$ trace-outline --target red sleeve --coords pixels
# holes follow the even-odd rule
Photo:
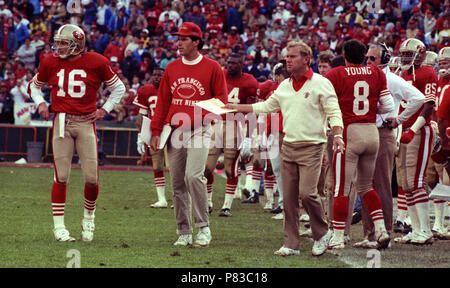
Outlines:
[[[45,57],[41,63],[39,67],[39,71],[37,75],[37,79],[38,81],[48,83],[49,79],[50,81],[51,72],[49,68],[52,67],[51,62],[53,55],[48,55],[50,56]]]
[[[437,111],[436,114],[437,117],[443,119],[450,121],[450,88],[447,87],[446,91],[442,94],[443,96],[442,102],[441,102]]]
[[[170,88],[170,84],[168,81],[168,69],[166,69],[161,80],[158,92],[156,108],[155,109],[155,113],[152,120],[151,125],[151,129],[152,135],[159,136],[162,130],[163,124],[164,126],[164,121],[169,111],[172,99],[171,89]]]
[[[94,60],[100,63],[98,71],[101,81],[106,83],[108,86],[113,85],[115,81],[118,80],[118,78],[116,74],[112,69],[110,65],[110,61],[107,58],[100,54],[97,53],[95,54],[98,59]],[[116,80],[114,81],[111,80]]]
[[[214,61],[215,65],[215,67],[213,71],[211,82],[212,89],[211,90],[212,94],[211,92],[213,98],[217,98],[223,102],[225,104],[229,103],[228,102],[228,96],[226,80],[225,76],[222,69],[218,63]]]
[[[133,104],[138,107],[142,109],[147,109],[148,111],[148,104],[146,100],[145,86],[143,86],[139,88],[136,93],[137,95],[133,101],[132,105]]]

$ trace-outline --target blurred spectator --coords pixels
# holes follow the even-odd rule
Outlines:
[[[16,40],[16,35],[14,32],[14,28],[7,25],[4,25],[1,34],[0,32],[0,36],[1,50],[4,52],[9,55],[13,54],[17,49],[18,48],[18,44]]]
[[[120,62],[123,58],[124,47],[121,44],[121,42],[120,35],[116,34],[113,39],[103,52],[104,56],[110,59],[114,56],[118,58],[118,62]]]
[[[96,3],[97,3],[96,12],[96,18],[97,16],[96,22],[98,26],[98,27],[102,32],[106,31],[106,27],[113,15],[112,11],[108,5],[107,4],[106,5],[104,0],[97,0]]]
[[[231,0],[229,1],[228,2],[228,9],[226,18],[227,30],[227,31],[231,31],[231,27],[235,26],[238,30],[239,33],[242,33],[243,29],[243,24],[241,15],[238,10],[239,6],[239,1],[235,0]]]
[[[184,15],[183,16],[183,22],[192,22],[198,25],[203,32],[206,31],[207,23],[205,16],[201,14],[201,11],[198,4],[194,4],[192,7],[192,11],[188,10],[186,10]]]
[[[397,0],[398,5],[399,4],[401,11],[403,21],[403,25],[407,25],[406,24],[409,19],[410,14],[412,10],[420,1],[418,0]]]
[[[9,91],[8,85],[4,82],[0,82],[0,123],[8,123],[13,124],[14,122],[14,116],[13,112],[14,106],[13,97]]]
[[[414,7],[411,12],[412,12],[412,16],[409,18],[408,23],[410,23],[412,19],[413,20],[414,20],[418,29],[423,30],[424,28],[424,18],[422,14],[421,15],[421,11],[418,7]]]
[[[43,50],[39,53],[39,62],[43,61],[41,60],[48,56],[52,54],[52,52],[51,47],[49,43],[45,43]]]
[[[216,36],[223,28],[223,19],[219,17],[219,13],[217,11],[213,11],[211,15],[207,21],[206,30],[206,31],[210,33],[211,37],[216,37]]]
[[[138,64],[141,62],[141,58],[144,53],[148,53],[149,51],[148,49],[144,47],[144,40],[139,40],[138,43],[138,48],[132,51],[132,55],[134,59],[135,59]]]
[[[28,1],[30,0],[21,0],[18,5],[13,7],[17,9],[16,11],[18,12],[24,17],[29,20],[30,20],[33,18],[34,12],[34,6]]]
[[[27,69],[34,70],[35,66],[36,57],[36,53],[37,51],[35,47],[30,45],[31,41],[30,38],[26,38],[24,44],[20,46],[20,47],[17,52],[17,55],[19,58],[24,64]]]
[[[174,28],[177,28],[177,26],[176,22],[170,19],[170,14],[168,13],[164,13],[163,21],[159,21],[157,26],[156,27],[156,31],[155,31],[157,35],[163,35],[167,36],[170,35]]]
[[[182,20],[180,15],[177,11],[173,10],[171,5],[169,1],[165,6],[164,10],[165,11],[161,13],[158,19],[158,22],[164,22],[166,18],[165,18],[166,16],[164,15],[168,14],[169,20],[173,22],[174,22],[177,27],[181,25]]]
[[[13,18],[14,18],[14,31],[17,43],[18,43],[19,47],[25,42],[25,39],[29,37],[30,33],[28,27],[29,22],[25,19],[19,14],[15,14]]]
[[[0,1],[0,17],[3,16],[6,18],[10,18],[14,15],[12,13],[5,4],[5,1],[1,0]]]
[[[170,50],[167,51],[166,56],[163,60],[161,60],[160,64],[160,68],[165,69],[169,63],[176,59],[176,51],[170,49]]]
[[[408,25],[406,31],[406,38],[418,38],[417,36],[419,31],[422,31],[416,26],[418,26],[418,22],[414,19],[411,19],[408,23]]]
[[[258,66],[257,62],[256,64],[253,57],[249,55],[248,54],[245,58],[244,66],[243,68],[243,72],[246,73],[252,74],[256,79],[260,76],[262,75],[261,72],[258,67]]]
[[[47,29],[45,25],[42,21],[41,17],[38,15],[37,15],[32,18],[32,22],[29,25],[30,34],[32,35],[38,32],[44,34],[47,32]]]
[[[114,14],[110,19],[108,23],[108,31],[122,31],[120,30],[124,27],[127,27],[128,16],[125,13],[125,7],[123,7],[119,9],[118,14]]]
[[[124,58],[120,63],[120,70],[121,68],[123,75],[129,80],[127,81],[131,81],[134,74],[139,68],[139,64],[134,58],[132,55],[132,51],[128,49],[125,53],[125,57]]]
[[[27,85],[30,80],[31,82],[31,80],[33,76],[33,72],[30,70],[26,70],[26,72],[24,76],[18,79],[16,85],[12,88],[10,92],[13,97],[13,102],[16,103],[21,103],[33,101],[29,97],[27,91]]]
[[[31,35],[30,47],[31,46],[35,48],[37,52],[39,52],[43,49],[46,42],[44,42],[41,38],[41,32],[37,32]]]
[[[324,15],[322,18],[322,19],[326,24],[327,22],[327,28],[329,31],[333,31],[335,26],[338,21],[339,17],[334,12],[334,8],[333,6],[327,7],[329,6],[325,6],[324,9]]]
[[[355,23],[361,24],[362,25],[363,20],[364,20],[362,16],[357,12],[356,7],[352,6],[350,9],[350,13],[345,17],[346,24],[347,23],[353,28]]]
[[[435,27],[436,23],[436,19],[434,16],[432,11],[430,10],[428,10],[424,19],[424,23],[423,25],[424,29],[424,33],[426,34],[432,32]]]
[[[140,31],[144,29],[147,25],[147,21],[145,17],[141,14],[138,14],[138,10],[135,8],[131,8],[130,11],[131,13],[129,18],[127,22],[127,27],[129,31],[132,31],[132,35],[135,36],[139,36]]]

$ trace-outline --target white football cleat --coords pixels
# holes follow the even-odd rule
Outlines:
[[[402,244],[411,244],[411,240],[415,237],[416,232],[409,232],[409,233],[405,235],[402,237],[398,237],[394,239],[394,242]]]
[[[336,239],[339,237],[335,237],[333,234],[333,236],[330,240],[328,245],[328,249],[331,250],[341,250],[345,248],[345,245],[344,240],[342,240]]]
[[[417,233],[416,233],[412,239],[411,240],[411,244],[418,245],[432,244],[433,242],[433,234],[431,233],[427,233],[422,231]]]
[[[282,256],[284,257],[294,255],[299,255],[299,250],[296,250],[282,246],[280,249],[274,252],[274,255]]]
[[[71,237],[68,230],[64,227],[60,228],[57,228],[53,229],[54,234],[56,241],[61,242],[74,242],[75,240],[75,238]]]
[[[164,201],[160,200],[153,204],[151,204],[151,208],[167,208],[168,204],[167,205],[167,201]]]
[[[82,240],[86,242],[89,242],[93,240],[94,236],[95,225],[93,219],[88,219],[84,218],[81,224],[82,230],[81,235],[82,233]]]
[[[327,249],[329,246],[330,239],[332,238],[333,232],[330,230],[328,230],[328,232],[318,240],[314,242],[312,249],[312,255],[315,256],[319,256],[325,253]]]
[[[262,209],[267,210],[272,210],[273,208],[273,202],[267,201],[265,204],[264,208]]]
[[[282,220],[284,219],[284,215],[283,213],[279,213],[271,217],[273,219],[278,220]]]
[[[182,234],[184,235],[180,235],[176,242],[172,245],[177,246],[185,246],[192,245],[192,234]]]
[[[193,246],[196,247],[207,247],[210,245],[211,239],[211,233],[209,228],[202,228],[204,229],[200,229],[200,230],[196,236]]]

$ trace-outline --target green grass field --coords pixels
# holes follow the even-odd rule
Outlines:
[[[77,241],[70,243],[56,243],[52,231],[53,224],[50,200],[50,193],[53,169],[19,168],[0,167],[1,224],[0,229],[0,267],[65,267],[72,258],[67,256],[68,250],[75,249],[80,252],[80,264],[81,268],[94,267],[155,267],[168,268],[209,267],[213,268],[230,267],[266,268],[277,267],[347,267],[335,255],[326,254],[319,258],[313,257],[311,253],[312,241],[306,239],[302,245],[301,256],[284,258],[272,254],[282,245],[282,221],[270,220],[271,214],[263,211],[261,205],[242,204],[237,199],[233,204],[233,216],[229,218],[218,217],[218,212],[223,202],[225,182],[221,177],[216,177],[214,201],[215,209],[210,219],[213,240],[210,248],[182,248],[171,246],[177,238],[173,209],[152,209],[148,206],[156,201],[156,192],[154,188],[152,172],[134,172],[100,171],[100,191],[96,215],[96,229],[94,241],[86,244],[80,240],[81,227],[80,225],[83,213],[83,179],[80,169],[73,169],[68,187],[65,214],[66,226]]]
[[[86,244],[80,240],[81,222],[83,211],[83,179],[80,169],[72,169],[71,178],[68,187],[65,215],[66,226],[77,241],[70,243],[56,243],[52,232],[53,224],[50,200],[50,191],[54,170],[41,168],[0,167],[0,205],[1,210],[0,235],[0,268],[26,267],[56,267],[64,268],[74,255],[66,255],[72,248],[80,252],[80,267],[85,268],[137,268],[142,267],[157,268],[268,268],[367,267],[367,251],[354,249],[350,246],[340,253],[334,254],[329,252],[318,258],[311,255],[312,241],[308,239],[302,239],[300,256],[282,258],[273,254],[283,243],[282,221],[271,219],[272,214],[263,211],[262,204],[242,204],[237,199],[233,204],[232,212],[233,216],[229,218],[218,217],[218,212],[223,203],[225,180],[217,176],[214,186],[214,211],[209,219],[213,238],[210,248],[179,248],[172,245],[177,238],[173,209],[152,209],[148,206],[156,201],[156,192],[154,188],[152,172],[120,171],[100,171],[100,191],[96,214],[96,231],[94,241]],[[450,247],[450,241],[440,241],[431,246],[423,247],[393,245],[391,249],[381,252],[382,267],[450,267],[448,258]],[[352,232],[356,238],[361,236],[362,226],[354,225]],[[167,198],[170,199],[170,185],[168,185]],[[166,178],[169,184],[168,174]]]

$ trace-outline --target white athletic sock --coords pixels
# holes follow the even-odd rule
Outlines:
[[[160,186],[158,187],[157,185],[156,189],[157,193],[158,201],[165,202],[167,202],[165,195],[165,186]]]

